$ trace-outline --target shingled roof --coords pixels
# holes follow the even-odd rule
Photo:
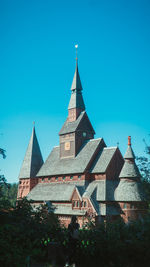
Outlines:
[[[33,129],[30,141],[24,158],[21,169],[19,174],[19,178],[30,178],[35,177],[37,173],[43,164],[43,160],[40,149],[36,135],[35,131],[35,127],[33,127]]]
[[[115,203],[114,204],[115,199],[114,194],[119,182],[119,180],[102,180],[98,181],[94,181],[89,184],[84,193],[82,197],[85,198],[89,198],[92,202],[97,214],[102,215],[119,215],[121,211],[120,210],[119,206]],[[112,201],[112,203],[110,204],[108,204],[100,203],[105,201]]]
[[[54,213],[60,215],[74,215],[79,216],[83,215],[82,216],[86,214],[86,211],[85,210],[73,209],[72,208],[72,203],[70,204],[59,204],[53,205],[55,209],[54,208]]]
[[[123,167],[119,176],[119,178],[140,178],[141,176],[137,166],[136,165],[135,160],[135,156],[131,146],[131,136],[129,136],[128,139],[128,145],[127,150],[124,157],[125,159],[125,161]]]
[[[59,135],[63,135],[69,133],[71,133],[77,131],[79,127],[81,122],[83,122],[84,119],[86,119],[87,123],[88,123],[91,130],[92,130],[93,134],[95,134],[95,132],[87,115],[85,111],[84,111],[82,112],[81,112],[77,119],[75,121],[69,122],[67,119],[65,122],[59,133]]]
[[[91,198],[93,196],[93,192],[95,192],[96,196],[96,200],[99,201],[115,201],[114,197],[114,193],[117,186],[118,186],[119,180],[97,180],[99,181],[94,181],[89,184],[85,191],[83,195],[83,197]]]
[[[118,201],[145,201],[146,199],[146,197],[144,193],[143,187],[141,182],[134,181],[130,182],[126,181],[128,180],[122,180],[121,178],[119,185],[116,189],[115,192],[115,200]]]
[[[38,201],[69,201],[75,188],[75,185],[62,183],[57,183],[59,184],[53,183],[39,183],[31,190],[27,197],[29,200]]]
[[[106,147],[101,151],[100,151],[99,155],[98,155],[96,160],[91,170],[91,173],[105,173],[108,166],[111,160],[117,149],[117,147]]]
[[[71,88],[72,91],[75,90],[81,91],[82,89],[82,87],[79,73],[78,68],[78,63],[76,60],[76,67],[73,80]]]
[[[135,159],[135,155],[132,149],[131,145],[129,146],[128,147],[124,157],[126,159]]]
[[[85,115],[86,112],[84,111],[82,112],[81,112],[77,119],[77,120],[70,122],[67,120],[65,122],[62,128],[59,133],[59,135],[67,134],[68,133],[75,132],[79,125],[81,121]]]
[[[122,169],[120,174],[119,177],[120,178],[140,178],[141,176],[137,166],[136,166],[135,162],[125,161],[125,162]]]
[[[84,173],[88,166],[90,162],[92,157],[97,149],[99,145],[103,146],[103,139],[99,138],[101,139],[93,139],[86,142],[84,144],[81,148],[81,149],[75,158],[66,158],[60,159],[60,148],[58,147],[54,147],[48,158],[41,168],[37,175],[38,176],[49,176],[56,175],[73,174]]]

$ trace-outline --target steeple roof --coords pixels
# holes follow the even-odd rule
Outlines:
[[[76,90],[80,91],[83,90],[82,87],[80,78],[78,68],[78,63],[76,60],[76,67],[74,76],[71,88],[71,90]]]
[[[30,141],[27,149],[26,152],[22,165],[19,176],[19,178],[30,178],[35,177],[37,173],[43,164],[43,160],[42,156],[38,142],[35,131],[35,127],[33,127],[33,129]]]
[[[72,93],[71,96],[69,104],[68,109],[77,108],[81,108],[79,109],[85,110],[85,107],[82,95],[82,87],[80,78],[78,68],[78,64],[76,61],[76,67],[74,76],[71,88]]]

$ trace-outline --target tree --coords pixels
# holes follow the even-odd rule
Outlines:
[[[6,158],[6,154],[5,153],[6,151],[4,149],[0,148],[0,154],[4,157],[2,158]]]
[[[150,147],[146,142],[144,138],[143,140],[145,144],[145,150],[146,156],[138,157],[137,158],[138,166],[142,176],[142,180],[145,192],[146,192],[146,194],[149,205],[150,207]]]

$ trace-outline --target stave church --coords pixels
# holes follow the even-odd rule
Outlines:
[[[82,86],[78,69],[78,61],[76,58],[76,66],[71,89],[71,94],[68,109],[68,116],[59,133],[59,146],[55,146],[50,153],[46,161],[44,163],[34,126],[32,133],[19,174],[18,200],[24,197],[33,201],[35,207],[43,203],[48,203],[54,207],[54,212],[66,227],[70,222],[72,215],[76,215],[81,226],[85,223],[87,216],[99,222],[109,220],[113,221],[120,217],[126,222],[140,218],[147,213],[147,204],[141,181],[141,176],[135,161],[135,156],[131,144],[131,136],[128,137],[127,149],[124,158],[118,147],[107,147],[103,138],[94,139],[95,132],[86,111],[82,93]]]

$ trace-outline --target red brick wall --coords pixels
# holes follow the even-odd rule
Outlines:
[[[18,191],[17,199],[22,198],[28,195],[28,194],[32,189],[38,182],[38,178],[27,178],[25,179],[21,179],[19,180]]]
[[[105,180],[106,178],[106,174],[94,174],[93,177],[94,180]]]
[[[67,120],[70,122],[75,121],[78,117],[82,110],[78,108],[72,108],[74,109],[69,109],[68,112],[68,116]]]
[[[126,223],[131,220],[136,220],[142,217],[147,214],[147,207],[146,203],[142,202],[120,202],[119,204],[123,212],[123,214],[121,216]]]
[[[20,179],[18,187],[18,196],[17,197],[18,199],[21,198],[25,197],[30,191],[30,179]]]
[[[85,175],[83,174],[78,174],[74,175],[62,175],[64,176],[60,175],[56,176],[42,177],[38,178],[38,181],[39,183],[44,182],[42,183],[46,182],[44,183],[59,182],[65,182],[78,181],[83,180],[85,179]]]

